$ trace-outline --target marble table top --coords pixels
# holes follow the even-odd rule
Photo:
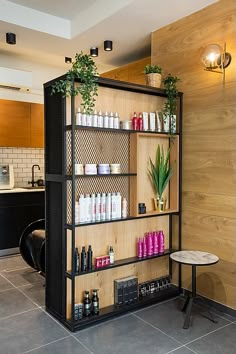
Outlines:
[[[175,261],[183,264],[196,265],[200,266],[203,265],[208,265],[216,263],[220,260],[219,259],[216,255],[210,253],[199,251],[179,251],[172,253],[170,256],[171,259]]]

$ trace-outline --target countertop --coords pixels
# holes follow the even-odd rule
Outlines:
[[[43,192],[45,191],[45,187],[39,187],[33,188],[27,187],[23,187],[21,188],[6,189],[2,190],[0,188],[0,194],[18,193],[26,192],[28,193],[29,192]]]

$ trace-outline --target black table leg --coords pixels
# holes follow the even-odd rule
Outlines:
[[[196,296],[196,266],[194,265],[192,265],[192,293],[190,297],[189,295],[186,301],[182,310],[183,311],[185,311],[186,308],[186,314],[183,328],[186,329],[190,328],[189,327],[190,320],[192,308],[193,303],[194,299]]]

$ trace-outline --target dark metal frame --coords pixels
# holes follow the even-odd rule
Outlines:
[[[74,160],[75,162],[75,131],[82,128],[76,126],[74,120],[75,113],[74,98],[71,96],[71,125],[66,127],[66,99],[59,94],[51,95],[51,87],[54,82],[67,77],[65,75],[44,84],[45,106],[45,142],[46,148],[45,155],[46,187],[46,310],[72,331],[74,331],[94,324],[112,317],[120,315],[128,311],[152,304],[170,297],[175,296],[180,293],[181,287],[181,266],[179,270],[178,288],[174,286],[168,289],[161,291],[157,294],[153,294],[144,299],[140,299],[137,303],[120,307],[113,305],[100,310],[99,315],[77,321],[73,321],[74,315],[75,289],[75,280],[77,276],[86,276],[87,272],[76,274],[73,268],[73,258],[72,256],[71,272],[67,271],[66,266],[67,262],[66,257],[66,234],[67,230],[71,230],[72,238],[72,255],[74,254],[75,246],[75,228],[90,225],[91,223],[80,225],[75,225],[75,201],[76,181],[78,177],[75,173]],[[164,255],[159,255],[155,257],[147,257],[141,261],[147,261],[156,257],[167,256],[172,252],[172,218],[178,215],[178,249],[181,249],[181,194],[182,158],[182,93],[178,93],[179,105],[178,120],[179,130],[177,134],[179,138],[179,198],[178,202],[179,206],[179,212],[164,212],[160,215],[142,215],[137,218],[158,217],[169,215],[169,229],[170,249],[165,251]],[[98,85],[110,88],[163,97],[167,97],[165,90],[151,87],[103,78],[98,78]],[[66,166],[66,161],[67,157],[66,150],[66,132],[71,129],[71,151],[72,167],[71,176],[67,175]],[[71,320],[66,320],[66,285],[67,279],[70,279],[72,286],[71,310],[72,316]],[[67,220],[67,183],[70,179],[72,192],[71,205],[72,222],[68,225]],[[113,266],[108,267],[97,270],[94,269],[89,272],[101,271],[137,262],[140,260],[135,257],[117,261]],[[100,222],[98,223],[117,222],[124,222],[135,219],[137,217],[129,217],[124,220],[115,220]],[[125,134],[135,133],[138,131],[116,130]],[[172,274],[172,263],[170,259],[169,266],[169,273]],[[108,131],[110,129],[98,128],[98,130],[104,130]],[[165,136],[169,133],[157,133]],[[132,174],[124,174],[129,178]],[[84,129],[94,129],[82,127]]]

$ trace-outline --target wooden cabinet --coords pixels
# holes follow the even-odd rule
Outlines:
[[[11,147],[13,146],[18,147],[30,147],[30,104],[26,102],[22,102],[7,100],[0,100],[0,146]]]
[[[0,146],[7,147],[44,147],[44,113],[42,104],[36,104],[32,103],[8,100],[0,100]]]
[[[30,223],[39,219],[45,218],[45,211],[44,192],[33,192],[12,193],[0,193],[0,226],[1,230],[0,241],[0,255],[5,255],[18,252],[18,250],[20,237],[23,231]]]
[[[30,105],[31,111],[31,120],[30,141],[30,145],[31,147],[42,148],[44,147],[44,105],[40,104],[31,103]]]
[[[73,331],[143,306],[177,295],[180,287],[172,286],[128,305],[122,306],[114,306],[114,280],[134,275],[138,277],[139,284],[163,276],[172,276],[172,269],[169,255],[172,251],[173,240],[177,248],[180,248],[181,229],[180,225],[181,209],[180,197],[181,145],[181,128],[182,94],[179,94],[178,131],[174,136],[163,133],[75,126],[75,113],[81,103],[79,97],[65,99],[59,94],[51,95],[51,82],[45,85],[46,145],[46,236],[47,240],[46,277],[46,307],[48,311]],[[134,84],[124,83],[110,79],[98,78],[99,87],[96,105],[105,111],[118,111],[121,119],[125,120],[131,117],[133,112],[149,112],[161,110],[166,94],[164,90]],[[128,200],[128,217],[123,219],[84,223],[79,224],[75,222],[75,204],[80,194],[105,193],[118,191]],[[161,213],[153,209],[152,201],[154,194],[148,179],[147,168],[149,157],[154,158],[157,144],[162,144],[166,150],[173,140],[170,161],[176,161],[175,173],[167,189],[166,196],[168,203],[168,209]],[[75,247],[81,252],[81,248],[92,244],[93,252],[93,266],[96,257],[108,254],[108,246],[112,245],[115,251],[115,264],[98,269],[94,265],[92,270],[76,273],[75,268]],[[143,237],[146,231],[164,230],[165,238],[165,253],[139,259],[136,251],[137,237]],[[99,315],[74,321],[74,305],[83,301],[84,291],[99,288],[100,306]],[[92,176],[75,174],[75,161],[82,163],[120,163],[122,172],[118,175],[98,175]],[[147,214],[138,214],[138,205],[141,201],[147,204]]]

